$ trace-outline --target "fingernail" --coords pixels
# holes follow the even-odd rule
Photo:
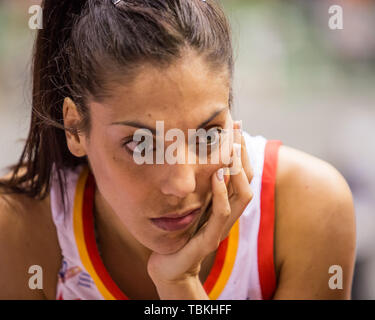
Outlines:
[[[217,177],[219,181],[222,181],[224,177],[224,175],[223,168],[220,168],[217,172]]]

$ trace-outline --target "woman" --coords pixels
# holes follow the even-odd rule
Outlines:
[[[186,0],[112,0],[60,1],[46,0],[42,3],[44,27],[38,34],[34,49],[32,123],[24,151],[19,162],[1,182],[0,223],[0,298],[48,299],[350,299],[355,251],[355,228],[352,195],[342,175],[326,162],[272,140],[242,132],[241,123],[231,118],[233,62],[230,28],[226,18],[216,1]],[[162,121],[165,130],[179,129],[185,134],[190,130],[200,128],[215,133],[216,140],[207,135],[208,159],[217,154],[219,144],[229,145],[231,162],[220,155],[219,162],[199,163],[135,163],[134,156],[141,143],[134,138],[137,128],[149,129],[155,135],[157,121]],[[43,273],[43,288],[30,289],[28,269],[33,265],[39,265]],[[150,149],[156,153],[172,145],[167,141],[164,146]],[[338,266],[342,273],[330,274],[331,266]],[[335,277],[334,287],[329,277]]]

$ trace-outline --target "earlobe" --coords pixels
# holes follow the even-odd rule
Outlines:
[[[64,98],[63,111],[63,117],[66,137],[67,143],[68,148],[73,155],[77,157],[82,157],[86,155],[86,152],[84,147],[83,140],[78,133],[76,129],[77,125],[81,122],[81,117],[74,102],[68,97]]]

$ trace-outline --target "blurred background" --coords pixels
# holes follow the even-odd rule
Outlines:
[[[284,144],[304,151],[331,163],[344,175],[353,192],[357,219],[357,256],[352,295],[352,299],[375,299],[375,168],[375,47],[375,1],[365,0],[277,0],[258,1],[252,0],[221,0],[232,25],[236,65],[234,89],[235,101],[234,117],[243,120],[244,129],[253,135],[262,135],[268,139],[281,139]],[[31,15],[27,12],[30,6],[40,2],[29,0],[0,0],[0,177],[8,172],[6,167],[16,161],[20,155],[28,132],[31,108],[31,90],[30,75],[31,51],[36,31],[29,29],[28,22]],[[328,25],[330,5],[340,5],[343,10],[343,30],[331,30]]]

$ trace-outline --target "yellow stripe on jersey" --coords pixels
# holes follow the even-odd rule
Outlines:
[[[76,188],[73,213],[74,217],[73,216],[74,233],[80,257],[83,265],[86,270],[92,278],[97,288],[102,295],[106,300],[116,300],[114,296],[110,293],[103,283],[95,270],[90,258],[88,252],[85,241],[82,215],[83,209],[83,201],[85,186],[89,171],[89,167],[85,166],[80,174]]]
[[[209,298],[212,300],[217,300],[220,295],[225,287],[226,284],[231,274],[234,264],[237,252],[239,240],[239,218],[232,227],[229,234],[228,241],[228,246],[223,267],[217,280],[214,286],[209,294]]]

